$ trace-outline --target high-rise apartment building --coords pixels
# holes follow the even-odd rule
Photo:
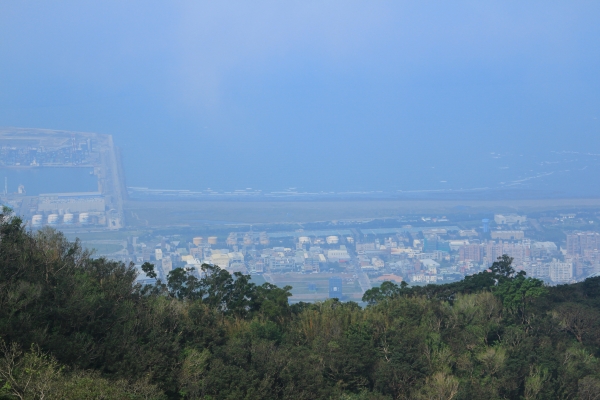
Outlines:
[[[530,245],[522,243],[503,243],[503,254],[507,254],[509,256],[513,258],[513,266],[522,266],[524,262],[529,260],[530,256]]]
[[[460,261],[471,261],[479,263],[483,260],[483,247],[478,244],[471,244],[467,245],[459,247],[459,255]]]
[[[485,260],[487,265],[489,266],[505,253],[503,253],[503,242],[495,242],[491,241],[486,243],[483,247]]]
[[[569,283],[573,278],[573,264],[569,262],[561,262],[554,259],[549,265],[549,274],[550,278],[553,282],[560,283]]]
[[[578,233],[567,234],[567,256],[573,257],[578,256],[583,256],[587,252],[600,249],[600,234],[596,232],[576,232]]]
[[[162,270],[165,277],[173,270],[173,265],[172,260],[171,258],[167,256],[162,258],[161,263]]]
[[[485,259],[488,266],[495,262],[500,257],[505,254],[513,258],[513,267],[518,267],[522,266],[524,262],[530,260],[530,245],[527,243],[505,243],[501,241],[497,242],[490,241],[483,246]]]

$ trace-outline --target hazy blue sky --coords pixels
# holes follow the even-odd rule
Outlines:
[[[534,182],[553,190],[568,182],[574,195],[596,184],[600,165],[600,63],[600,2],[473,1],[469,2],[395,1],[212,1],[208,2],[98,1],[37,2],[0,0],[0,126],[40,127],[112,134],[123,151],[128,184],[155,188],[214,189],[258,188],[268,190],[295,186],[303,190],[406,190],[497,186],[524,179],[521,186]],[[575,156],[559,156],[551,151],[593,152],[576,159],[577,169],[567,167]]]

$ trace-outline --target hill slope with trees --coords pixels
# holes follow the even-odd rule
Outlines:
[[[41,399],[598,399],[600,395],[600,278],[593,278],[577,284],[551,287],[512,270],[509,257],[500,258],[490,270],[452,284],[410,288],[389,283],[365,293],[366,308],[334,300],[313,304],[288,304],[289,288],[252,284],[248,275],[230,273],[206,264],[201,279],[185,269],[175,269],[164,283],[143,287],[135,284],[136,269],[121,263],[91,257],[77,242],[71,242],[54,230],[27,231],[19,218],[11,217],[5,209],[0,221],[0,399]],[[153,266],[146,264],[143,269],[151,275]]]

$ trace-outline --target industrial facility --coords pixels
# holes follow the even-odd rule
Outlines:
[[[87,227],[118,229],[124,227],[123,212],[124,181],[118,150],[113,143],[112,136],[102,134],[35,129],[6,128],[0,130],[0,168],[6,171],[13,170],[22,171],[66,171],[59,168],[87,168],[97,183],[97,189],[93,191],[64,193],[60,191],[33,195],[28,195],[24,185],[20,184],[17,191],[10,193],[6,176],[4,183],[4,190],[0,197],[3,203],[30,222],[30,227],[37,228],[47,225],[59,226],[63,229],[76,229]]]

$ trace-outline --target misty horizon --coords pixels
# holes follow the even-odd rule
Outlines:
[[[598,174],[600,60],[597,4],[506,3],[438,5],[395,3],[237,3],[233,5],[183,2],[174,5],[109,2],[94,4],[67,2],[59,4],[3,4],[0,19],[0,53],[5,61],[0,68],[0,126],[30,127],[110,134],[121,149],[127,186],[153,189],[234,191],[249,188],[270,192],[294,188],[300,192],[386,192],[500,190],[534,191],[539,196],[599,196],[600,191],[588,183]]]

